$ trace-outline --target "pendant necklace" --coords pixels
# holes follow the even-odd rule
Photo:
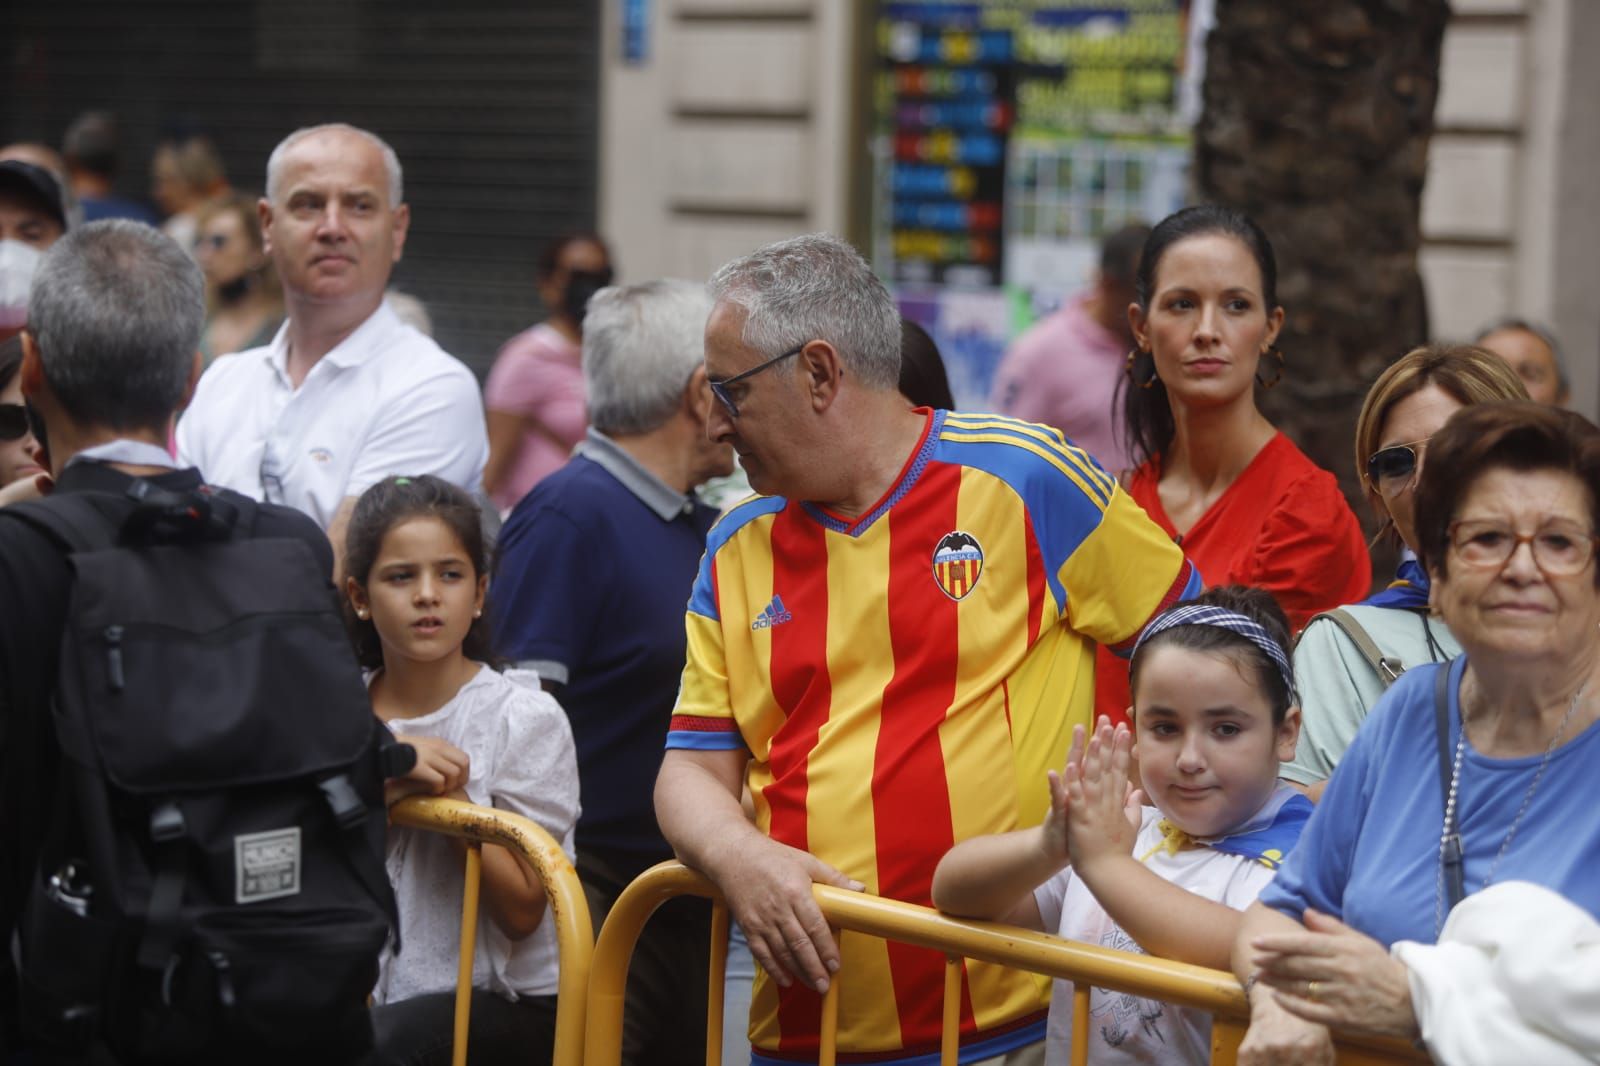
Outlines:
[[[1587,680],[1573,695],[1566,711],[1549,743],[1524,795],[1520,806],[1480,887],[1480,891],[1490,884],[1506,855],[1529,808],[1543,776],[1588,686]],[[1456,811],[1466,737],[1466,725],[1464,711],[1461,716],[1461,729],[1455,749],[1441,836],[1435,900],[1435,940],[1441,935],[1444,918],[1444,873],[1447,842],[1456,831]]]

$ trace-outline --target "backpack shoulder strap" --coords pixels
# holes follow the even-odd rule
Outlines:
[[[1336,625],[1356,646],[1380,680],[1385,690],[1406,671],[1406,666],[1398,657],[1385,655],[1371,636],[1350,612],[1342,608],[1336,608],[1314,616],[1307,624],[1307,628],[1318,619],[1326,619]]]
[[[40,500],[27,501],[0,508],[0,518],[9,516],[21,521],[46,535],[67,553],[92,551],[115,546],[119,532],[112,521],[94,502],[89,493],[69,493]]]

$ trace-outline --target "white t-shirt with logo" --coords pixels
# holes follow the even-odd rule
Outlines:
[[[1211,1019],[1208,1013],[1117,992],[1094,988],[1091,994],[1088,1061],[1095,1066],[1120,1066],[1124,1064],[1205,1064],[1211,1060]],[[1156,807],[1145,807],[1133,854],[1165,880],[1202,897],[1243,911],[1274,876],[1274,870],[1257,860],[1196,846],[1169,855],[1164,848],[1144,857],[1164,841],[1158,824],[1163,816]],[[1037,888],[1034,894],[1045,929],[1055,928],[1063,939],[1143,954],[1142,948],[1110,918],[1082,880],[1068,867]],[[1073,1020],[1072,982],[1055,980],[1047,1026],[1046,1060],[1049,1064],[1069,1062]]]

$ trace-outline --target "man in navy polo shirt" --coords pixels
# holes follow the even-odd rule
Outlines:
[[[501,532],[491,605],[499,651],[538,671],[570,716],[578,751],[583,810],[576,830],[577,866],[597,929],[620,892],[639,872],[673,855],[656,826],[652,793],[687,647],[682,616],[715,513],[691,494],[698,484],[733,470],[732,449],[708,440],[704,427],[711,396],[703,364],[703,331],[711,305],[701,284],[658,281],[601,290],[590,301],[584,321],[583,364],[591,427],[572,460],[518,504]],[[673,901],[650,920],[630,968],[624,1038],[624,1063],[703,1063],[710,909],[701,900]]]

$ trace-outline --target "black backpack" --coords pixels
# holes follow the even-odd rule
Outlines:
[[[257,506],[244,496],[211,488],[177,494],[140,479],[128,490],[135,503],[104,494],[70,494],[7,509],[65,547],[74,575],[52,718],[62,757],[56,796],[39,798],[45,843],[16,937],[23,1025],[40,1048],[74,1049],[100,1042],[123,1062],[281,1062],[288,1051],[315,1062],[354,1062],[372,1047],[367,1001],[386,940],[398,931],[395,901],[384,867],[386,821],[381,782],[415,755],[376,720],[328,583],[307,543],[290,538],[252,539]]]

